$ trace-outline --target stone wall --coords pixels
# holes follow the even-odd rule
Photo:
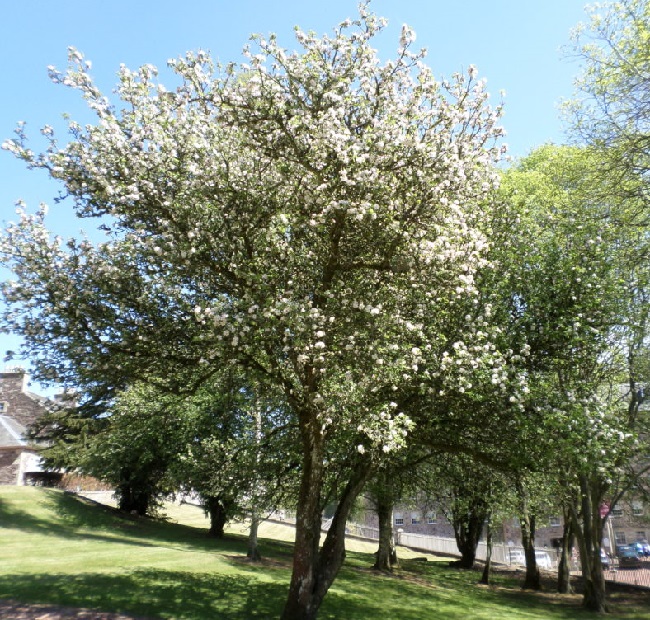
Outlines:
[[[0,373],[0,400],[4,405],[4,410],[2,413],[13,418],[22,425],[27,427],[37,420],[45,411],[43,403],[47,399],[41,398],[34,394],[30,394],[27,390],[27,375],[21,371],[5,372]]]
[[[16,485],[20,463],[20,455],[21,451],[20,447],[15,449],[10,449],[0,450],[0,485]]]

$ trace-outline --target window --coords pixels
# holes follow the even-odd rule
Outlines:
[[[644,531],[637,531],[636,534],[637,541],[642,541],[646,539],[646,535],[645,537],[646,532]]]
[[[417,512],[413,512],[411,515],[411,523],[415,525],[420,523],[420,514]]]
[[[611,512],[611,516],[614,517],[622,517],[623,515],[623,509],[617,504],[612,508]]]
[[[615,540],[617,545],[622,545],[626,544],[626,540],[625,533],[623,532],[615,532]]]
[[[561,522],[560,517],[556,516],[551,516],[550,519],[550,526],[555,527],[560,526],[561,524]]]
[[[643,501],[635,500],[633,501],[632,502],[632,514],[635,516],[642,516],[644,513]]]
[[[0,401],[0,414],[3,414],[7,412],[8,406],[6,402],[2,401]]]
[[[437,516],[435,511],[429,511],[427,514],[427,523],[431,525],[437,523]]]
[[[395,513],[395,525],[404,525],[404,519],[402,514],[400,513]]]

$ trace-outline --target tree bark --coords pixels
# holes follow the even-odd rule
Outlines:
[[[572,593],[573,589],[571,584],[570,575],[570,558],[575,539],[571,522],[570,513],[566,508],[564,511],[564,521],[561,553],[558,568],[558,578],[557,587],[558,593],[565,594]]]
[[[322,517],[321,495],[324,477],[323,457],[324,453],[324,441],[321,432],[316,429],[314,421],[310,424],[301,424],[301,432],[303,439],[302,473],[296,515],[296,528],[292,572],[287,600],[282,616],[282,620],[309,620],[316,617],[317,609],[312,598],[316,585]],[[311,428],[316,430],[312,433]]]
[[[387,501],[380,493],[377,499],[377,505],[376,509],[378,517],[379,527],[379,542],[374,569],[384,571],[391,571],[398,565],[397,554],[395,547],[393,532],[393,505],[392,501]]]
[[[575,504],[572,508],[572,522],[579,545],[584,590],[583,595],[583,608],[599,613],[606,613],[608,610],[606,602],[606,589],[600,554],[603,529],[603,521],[600,515],[600,507],[604,491],[602,483],[598,480],[591,480],[585,475],[580,475],[579,479],[581,496],[578,509]]]
[[[489,585],[493,540],[492,524],[491,519],[491,515],[489,512],[486,521],[486,560],[480,583],[485,585]]]
[[[257,499],[256,492],[253,492],[252,499],[251,520],[251,524],[249,533],[247,557],[254,562],[260,562],[261,556],[258,546],[258,529],[260,521],[257,506]],[[260,454],[260,446],[262,435],[262,420],[260,407],[256,407],[254,411],[255,420],[256,456],[255,454],[256,468],[256,472],[259,472]],[[255,479],[255,487],[260,483]]]
[[[486,515],[486,509],[481,502],[473,500],[468,508],[457,514],[452,514],[452,523],[458,548],[461,555],[461,559],[448,564],[453,567],[467,569],[473,568],[476,557],[476,551],[483,527]]]
[[[535,551],[535,515],[525,510],[520,518],[520,522],[522,541],[526,563],[526,572],[524,582],[522,586],[525,589],[537,590],[541,589],[541,582],[539,569],[537,565]]]
[[[122,482],[117,486],[116,493],[118,500],[118,506],[119,510],[130,513],[135,513],[140,516],[144,516],[150,511],[152,500],[151,492],[144,490],[144,485],[139,484],[132,479],[129,471],[123,470],[122,475]]]
[[[210,520],[210,527],[208,533],[209,536],[222,539],[225,535],[224,529],[228,518],[228,511],[227,506],[219,496],[207,496],[205,499],[205,509],[209,516]]]
[[[319,545],[321,530],[321,497],[324,475],[321,444],[314,442],[313,449],[306,460],[301,482],[297,516],[293,568],[288,597],[281,618],[285,620],[314,620],[324,597],[335,578],[345,558],[345,532],[346,522],[356,498],[361,491],[371,472],[370,461],[361,461],[354,470],[340,498],[328,532],[320,550]]]
[[[260,520],[256,509],[253,508],[251,516],[251,523],[249,532],[247,556],[252,562],[258,562],[261,560],[261,556],[258,545],[258,531]]]

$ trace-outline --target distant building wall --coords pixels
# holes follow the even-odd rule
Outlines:
[[[10,416],[23,426],[27,427],[35,422],[45,411],[46,398],[39,397],[38,395],[28,392],[27,388],[28,376],[22,371],[16,371],[12,372],[4,372],[0,373],[0,406],[3,410],[0,413]]]
[[[12,448],[10,449],[4,449],[0,450],[0,485],[16,485],[18,480],[18,475],[20,464],[20,455],[23,449],[19,448]]]
[[[43,476],[36,447],[29,444],[24,435],[27,428],[41,417],[47,410],[48,400],[28,391],[28,378],[23,370],[0,372],[0,485],[20,485],[33,483],[34,477]]]

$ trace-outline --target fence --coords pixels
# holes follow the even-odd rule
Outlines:
[[[621,567],[617,559],[611,561],[602,569],[606,582],[620,583],[650,588],[650,557],[640,557],[637,562]],[[430,536],[405,532],[397,530],[397,544],[415,549],[453,556],[459,556],[458,548],[455,539]],[[494,544],[492,550],[492,562],[513,566],[525,567],[525,559],[522,547]],[[539,568],[556,572],[560,554],[554,549],[536,548],[536,557]],[[481,540],[478,545],[476,557],[479,560],[486,560],[487,544]],[[578,558],[574,556],[570,563],[570,570],[572,574],[579,574],[581,569]]]
[[[397,530],[397,544],[435,553],[441,553],[453,556],[459,556],[458,547],[454,538],[444,538],[404,532]],[[525,565],[524,547],[510,546],[503,544],[493,544],[491,558],[493,562],[508,565]],[[555,549],[537,548],[536,553],[537,562],[540,568],[551,570],[557,569],[558,561],[558,555]],[[487,560],[487,542],[480,541],[475,555],[478,560]]]

